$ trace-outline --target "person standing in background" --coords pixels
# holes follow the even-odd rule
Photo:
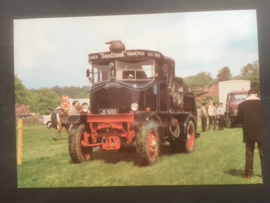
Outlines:
[[[78,111],[79,104],[80,106],[79,101],[75,100],[72,102],[72,106],[69,111],[69,115],[80,114],[79,109]]]
[[[223,131],[224,121],[224,115],[223,104],[221,101],[220,105],[217,110],[217,114],[219,127],[219,131],[221,128]]]
[[[213,104],[213,130],[217,129],[216,128],[217,120],[217,104],[215,101]]]
[[[202,127],[202,131],[205,132],[206,130],[207,120],[208,116],[206,107],[206,103],[204,102],[203,101],[203,106],[201,108],[201,115]]]
[[[59,126],[57,132],[56,138],[52,138],[56,141],[60,138],[59,137],[61,131],[64,126],[66,130],[69,134],[69,123],[68,119],[69,115],[69,111],[67,108],[66,110],[63,104],[61,104],[61,111],[59,113]]]
[[[69,116],[76,115],[76,114],[80,114],[79,108],[80,110],[80,105],[79,101],[75,100],[72,102],[72,106],[69,111]],[[69,125],[70,123],[69,127],[69,131],[71,131],[72,128],[74,123],[76,120],[75,120],[71,118],[69,118]]]
[[[253,159],[255,144],[256,142],[258,147],[261,164],[261,171],[262,169],[262,144],[261,127],[260,104],[260,100],[257,96],[257,91],[251,88],[248,92],[248,96],[244,101],[240,102],[238,107],[237,122],[242,125],[243,133],[243,142],[246,143],[246,153],[245,174],[247,179],[250,179],[253,174]]]
[[[50,119],[51,117],[51,124],[50,128],[53,127],[56,129],[57,129],[58,121],[57,120],[56,109],[54,109],[54,111],[52,113]]]
[[[211,131],[213,130],[213,118],[214,114],[213,109],[213,103],[211,100],[209,103],[208,113],[209,117],[209,125],[208,130]]]

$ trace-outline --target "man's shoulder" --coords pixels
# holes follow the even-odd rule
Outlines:
[[[239,103],[239,105],[243,105],[251,103],[260,103],[260,99],[259,98],[257,99],[249,99],[243,100],[243,101]]]

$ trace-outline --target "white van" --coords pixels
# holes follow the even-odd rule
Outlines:
[[[48,129],[50,129],[51,125],[51,114],[49,115],[43,115],[43,124],[47,125]],[[59,112],[61,111],[61,107],[57,107],[56,110],[57,118],[58,124],[59,122]]]

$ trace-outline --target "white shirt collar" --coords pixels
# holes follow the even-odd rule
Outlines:
[[[258,97],[251,95],[249,96],[244,100],[260,100]]]

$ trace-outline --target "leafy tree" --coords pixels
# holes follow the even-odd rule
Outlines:
[[[51,113],[55,107],[59,106],[61,102],[61,100],[57,94],[55,92],[48,88],[40,88],[37,90],[36,99],[36,112],[39,113]]]
[[[207,87],[211,87],[217,85],[218,83],[217,79],[213,79],[212,81],[207,84]]]
[[[241,74],[237,76],[234,77],[234,79],[243,80],[250,80],[251,84],[251,88],[253,88],[260,92],[260,88],[259,71],[259,61],[256,61],[252,63],[254,64],[250,64],[250,63],[241,68],[240,73],[241,71]]]
[[[28,89],[24,86],[22,82],[18,77],[19,76],[15,75],[14,79],[15,85],[14,83],[15,97],[15,103],[23,105],[30,105],[31,107],[31,111],[33,111],[34,99],[34,97],[33,92]]]
[[[217,82],[225,81],[233,79],[232,78],[232,74],[231,76],[230,70],[228,66],[225,66],[227,67],[222,67],[224,68],[220,69],[217,75]]]
[[[84,98],[85,96],[89,91],[89,87],[88,86],[78,87],[73,87],[75,86],[68,87],[66,86],[64,87],[55,86],[50,89],[52,90],[58,94],[59,96],[60,97],[64,95],[68,95],[70,98],[74,98],[78,99],[80,98]]]
[[[202,107],[203,103],[204,102],[208,104],[210,101],[218,103],[219,101],[219,95],[215,94],[206,94],[208,95],[203,95],[202,98],[201,97],[198,101],[197,99],[197,108],[198,108]]]
[[[203,88],[209,85],[213,80],[210,73],[202,72],[198,74],[197,75],[191,76],[184,78],[184,80],[189,86],[192,90],[194,90],[198,88],[198,87]]]
[[[83,97],[85,98],[89,98],[90,97],[90,93],[89,92]]]
[[[28,105],[23,105],[25,104],[21,105],[17,103],[15,105],[15,116],[18,117],[20,115],[25,115],[30,114],[30,106]]]

